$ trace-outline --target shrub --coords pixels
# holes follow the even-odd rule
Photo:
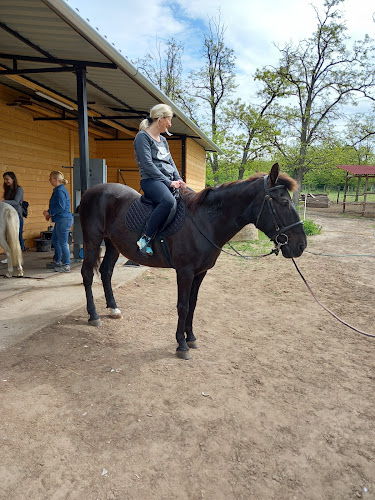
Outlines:
[[[309,219],[305,219],[303,222],[304,229],[307,236],[312,235],[320,234],[322,229],[322,227],[314,222],[314,221]]]

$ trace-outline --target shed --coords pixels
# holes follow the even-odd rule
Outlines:
[[[344,191],[343,206],[343,211],[344,213],[348,204],[347,199],[347,195],[348,183],[349,179],[354,178],[358,178],[358,183],[356,199],[360,196],[363,196],[363,201],[359,202],[351,202],[351,204],[362,205],[362,209],[361,213],[362,217],[366,211],[366,205],[372,202],[367,201],[369,179],[375,179],[375,165],[338,165],[337,167],[341,169],[346,171],[346,175]],[[363,176],[365,179],[365,187],[363,193],[359,194],[360,182]]]
[[[63,170],[73,201],[73,189],[86,190],[89,178],[89,158],[106,160],[108,182],[123,182],[139,191],[140,179],[133,152],[133,142],[140,120],[145,118],[153,105],[162,102],[169,104],[175,113],[171,130],[172,137],[168,139],[172,155],[181,175],[192,189],[199,190],[205,187],[206,151],[221,151],[185,114],[145,77],[104,37],[63,0],[0,0],[0,173],[14,171],[29,203],[29,217],[25,220],[24,237],[29,247],[34,246],[34,240],[47,226],[41,212],[48,207],[51,190],[48,180],[50,170]],[[72,170],[75,158],[79,158],[80,186],[73,186]]]

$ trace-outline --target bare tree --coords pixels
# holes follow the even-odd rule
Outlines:
[[[183,45],[172,38],[165,41],[156,38],[156,43],[155,50],[149,53],[143,58],[139,58],[132,62],[156,86],[168,97],[179,105],[189,116],[192,120],[197,121],[194,111],[195,111],[194,100],[188,96],[186,88],[186,83],[183,77],[183,69],[181,60],[184,49]]]

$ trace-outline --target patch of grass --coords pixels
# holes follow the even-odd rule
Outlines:
[[[303,222],[304,229],[307,236],[319,234],[321,233],[322,227],[314,222],[313,220],[309,219],[305,219]]]
[[[239,252],[244,255],[251,256],[256,256],[268,253],[273,249],[274,245],[265,234],[258,230],[258,240],[251,240],[240,242],[234,242],[230,244]],[[233,251],[227,243],[223,248],[227,251],[233,253]]]

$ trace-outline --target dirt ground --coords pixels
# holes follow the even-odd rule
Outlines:
[[[0,353],[0,499],[33,500],[244,499],[375,499],[375,339],[362,336],[339,323],[315,303],[290,261],[279,256],[245,261],[223,254],[202,284],[195,319],[195,332],[200,345],[189,362],[175,357],[176,289],[174,270],[152,269],[117,290],[116,297],[125,319],[118,321],[106,316],[103,298],[97,303],[105,326],[99,329],[88,326],[85,307]],[[308,251],[296,262],[320,300],[338,315],[361,330],[374,334],[375,220],[332,216],[320,213],[310,217],[323,226],[322,235],[310,237]]]

